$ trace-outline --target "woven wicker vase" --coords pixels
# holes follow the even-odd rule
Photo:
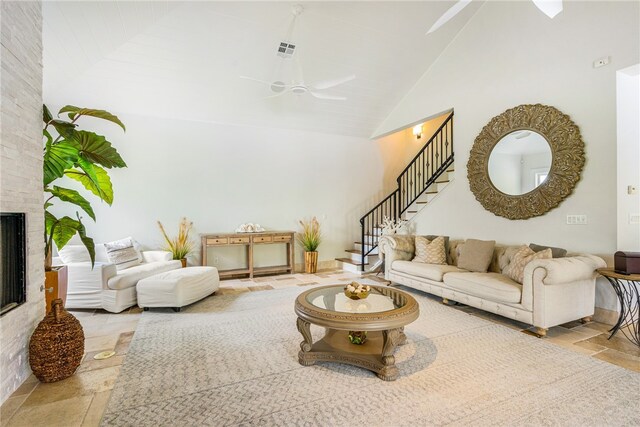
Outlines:
[[[316,273],[317,271],[318,257],[318,252],[316,251],[310,252],[306,251],[304,252],[305,266],[305,273]]]
[[[70,377],[76,370],[80,364],[84,353],[84,334],[80,322],[72,315],[65,310],[61,299],[52,300],[52,309],[38,325],[31,337],[29,345],[29,363],[34,375],[42,382],[55,382]]]

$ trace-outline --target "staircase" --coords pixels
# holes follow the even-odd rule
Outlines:
[[[348,257],[335,259],[342,263],[343,270],[360,274],[370,269],[378,260],[378,242],[382,231],[380,225],[385,215],[391,219],[402,219],[410,221],[423,209],[434,200],[454,178],[453,121],[453,110],[432,136],[408,165],[397,178],[398,189],[396,189],[360,219],[361,229],[361,240],[354,243],[353,249],[346,249]]]

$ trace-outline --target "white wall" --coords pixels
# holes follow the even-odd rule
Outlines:
[[[603,255],[610,259],[616,248],[616,154],[613,148],[616,132],[616,70],[639,62],[640,54],[639,2],[564,2],[564,11],[552,20],[538,11],[532,2],[486,2],[479,11],[376,131],[379,135],[434,112],[454,108],[456,179],[429,209],[422,210],[415,219],[418,232],[424,234],[445,234],[454,237],[493,239],[503,243],[539,243]],[[469,190],[466,166],[474,139],[489,120],[509,108],[526,103],[540,103],[554,106],[569,116],[579,126],[585,145],[587,161],[582,176],[572,195],[559,206],[541,217],[515,221],[496,216],[482,207]],[[588,226],[566,225],[566,214],[587,214]],[[611,65],[594,69],[591,62],[603,56],[611,56]],[[598,288],[609,285],[599,281]]]
[[[26,212],[27,242],[27,261],[26,302],[0,317],[0,404],[6,400],[30,374],[28,359],[28,345],[31,334],[44,315],[44,294],[41,289],[44,283],[44,218],[42,184],[42,18],[40,2],[1,2],[0,7],[0,61],[1,65],[0,80],[0,212]]]
[[[255,222],[270,230],[298,230],[297,219],[316,215],[322,224],[324,240],[320,247],[320,261],[344,256],[344,250],[353,246],[358,234],[360,216],[369,209],[379,197],[382,183],[382,163],[376,145],[368,139],[299,131],[240,126],[129,115],[119,115],[127,127],[126,135],[116,126],[91,120],[80,126],[92,126],[114,143],[127,163],[128,169],[111,169],[115,199],[112,207],[98,202],[93,203],[97,218],[97,224],[86,218],[88,233],[98,242],[109,241],[131,235],[148,247],[158,247],[163,243],[155,221],[160,219],[168,229],[175,231],[181,215],[194,221],[195,233],[232,232],[240,223]],[[282,251],[265,249],[258,263],[283,262]],[[235,251],[219,252],[218,265],[225,268],[232,266]],[[74,208],[66,207],[55,212],[73,214]],[[299,250],[295,257],[298,263],[302,260]],[[209,258],[215,266],[213,252]]]
[[[491,238],[506,243],[534,242],[567,247],[571,250],[610,254],[615,250],[616,231],[615,204],[615,152],[611,145],[616,132],[615,105],[615,69],[638,62],[640,33],[637,20],[639,6],[637,2],[565,2],[564,11],[552,20],[539,12],[531,2],[487,2],[379,128],[378,135],[416,118],[451,107],[455,109],[455,130],[456,180],[430,209],[423,210],[416,218],[420,232],[442,233],[457,237]],[[558,207],[543,216],[523,221],[514,221],[499,217],[485,210],[469,190],[466,166],[473,141],[483,127],[491,118],[516,105],[537,102],[554,106],[570,116],[580,128],[584,140],[587,160],[582,177],[573,194]],[[589,224],[585,226],[566,226],[566,214],[587,214]],[[611,65],[596,69],[592,67],[592,60],[606,55],[611,56]]]
[[[640,251],[640,223],[630,224],[630,214],[640,215],[640,65],[636,65],[617,72],[617,191],[617,250]],[[629,184],[637,188],[636,194],[631,195],[626,191]]]

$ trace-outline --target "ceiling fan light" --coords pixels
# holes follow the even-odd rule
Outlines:
[[[285,83],[281,81],[274,81],[270,86],[271,91],[276,93],[280,93],[284,91],[286,87]]]
[[[536,7],[546,15],[552,19],[563,10],[563,5],[562,0],[532,0]]]

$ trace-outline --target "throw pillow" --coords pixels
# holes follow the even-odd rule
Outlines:
[[[112,242],[106,243],[104,245],[106,249],[109,262],[115,265],[118,271],[124,269],[140,264],[142,260],[142,256],[135,247],[133,239],[131,237]]]
[[[449,236],[442,236],[444,238],[444,242],[446,258],[446,263],[451,265],[452,261],[450,253]],[[426,238],[431,241],[441,236],[436,235],[427,235]]]
[[[457,266],[460,268],[475,272],[479,272],[486,273],[493,257],[495,246],[495,241],[485,241],[473,239],[467,239],[464,244],[458,245],[458,261]]]
[[[64,264],[86,262],[90,262],[90,257],[89,253],[84,245],[67,245],[58,250],[58,255]]]
[[[416,236],[415,241],[415,258],[411,261],[432,264],[446,264],[445,240],[443,236],[437,237],[431,241],[423,236]]]
[[[567,252],[567,250],[562,248],[552,247],[531,243],[529,246],[533,251],[538,252],[542,251],[546,249],[551,249],[553,259],[554,258],[561,258],[566,256]]]
[[[523,246],[514,254],[510,263],[506,268],[504,273],[515,281],[521,284],[523,283],[525,266],[534,259],[552,259],[552,250],[549,248],[543,250],[539,252],[535,252],[527,246]]]

